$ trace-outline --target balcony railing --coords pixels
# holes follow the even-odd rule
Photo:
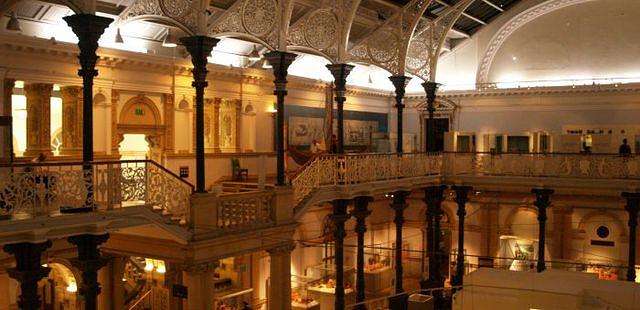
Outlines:
[[[7,218],[31,218],[57,215],[63,213],[82,212],[98,210],[107,210],[123,207],[141,205],[148,206],[179,221],[185,221],[193,186],[153,161],[123,161],[95,162],[85,165],[81,163],[60,163],[18,164],[0,167],[0,216]]]
[[[219,229],[226,229],[258,226],[273,223],[273,204],[274,192],[271,190],[267,191],[260,191],[225,194],[218,195],[216,204],[217,216],[216,227]]]
[[[401,156],[397,154],[368,154],[322,155],[315,158],[301,169],[291,182],[294,189],[294,200],[298,204],[318,189],[325,186],[358,184],[406,178],[433,176],[451,177],[456,176],[501,176],[524,177],[567,178],[606,180],[618,179],[623,180],[640,180],[640,157],[622,157],[617,154],[522,153],[506,153],[497,154],[489,153],[406,153]]]
[[[525,153],[521,154],[507,153],[500,154],[484,153],[444,153],[445,164],[443,174],[449,176],[461,175],[466,176],[506,176],[529,177],[569,178],[586,179],[640,179],[640,157],[622,157],[617,154],[586,154],[564,153]]]
[[[304,166],[291,182],[294,190],[294,202],[299,203],[314,191],[323,186],[342,185],[348,185],[424,176],[440,175],[442,168],[442,156],[424,153],[407,153],[400,156],[393,154],[357,154],[335,155],[322,155],[315,158],[308,164]]]

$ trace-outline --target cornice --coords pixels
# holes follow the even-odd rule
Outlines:
[[[640,92],[640,83],[635,83],[631,84],[590,85],[582,86],[537,87],[507,89],[485,89],[465,91],[443,91],[438,94],[438,98],[455,99],[485,97],[506,97],[529,96],[561,95],[584,94],[635,94]],[[406,100],[426,100],[426,96],[421,94],[410,94],[405,97]]]
[[[176,76],[191,77],[192,65],[187,58],[178,57],[174,58],[158,55],[151,55],[108,48],[99,48],[98,70],[102,69],[141,70],[148,72],[170,75],[172,71]],[[11,34],[0,34],[0,53],[5,52],[37,55],[37,57],[76,65],[78,52],[75,44],[48,40]],[[232,68],[215,64],[208,64],[208,80],[224,80],[247,84],[258,85],[262,87],[272,87],[273,77],[271,71],[252,68]],[[53,76],[57,82],[72,85],[81,85],[81,80],[74,74],[68,74],[41,70],[8,68],[13,76],[29,80],[50,82]],[[299,89],[316,92],[324,92],[327,86],[325,82],[301,77],[289,76],[289,89]],[[143,83],[116,81],[101,79],[99,75],[96,79],[96,86],[132,90],[140,90],[144,88],[148,91],[149,83]],[[347,96],[388,98],[392,96],[391,92],[354,86],[350,86]],[[171,86],[167,85],[156,85],[152,91],[161,93],[170,92]]]

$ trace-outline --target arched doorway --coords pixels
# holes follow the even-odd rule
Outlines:
[[[47,278],[41,282],[41,299],[43,302],[43,309],[67,309],[69,310],[82,309],[81,300],[79,297],[78,289],[79,285],[79,278],[71,269],[66,261],[61,261],[55,260],[47,265],[51,270]]]
[[[162,151],[164,148],[164,133],[165,127],[162,123],[160,112],[153,101],[144,95],[139,95],[128,100],[124,105],[120,113],[119,121],[117,127],[118,142],[119,150],[122,159],[149,159],[160,162],[162,157]]]

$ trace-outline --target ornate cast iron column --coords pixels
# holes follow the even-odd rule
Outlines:
[[[344,113],[343,109],[346,98],[346,80],[354,66],[346,64],[330,64],[326,66],[329,69],[335,80],[335,91],[336,97],[335,97],[337,109],[337,142],[336,153],[340,154],[344,154]]]
[[[89,14],[76,14],[63,18],[78,38],[78,44],[80,51],[78,58],[80,63],[81,68],[77,74],[83,78],[82,134],[83,177],[87,191],[87,196],[84,205],[88,210],[92,210],[94,206],[93,197],[93,183],[92,168],[89,163],[93,161],[93,87],[94,77],[98,75],[98,71],[95,68],[98,57],[96,53],[99,39],[113,19]]]
[[[355,198],[354,203],[354,208],[351,212],[351,215],[356,218],[355,232],[357,233],[357,268],[356,287],[357,291],[356,300],[357,303],[365,301],[364,265],[364,235],[367,230],[365,220],[372,212],[372,211],[368,209],[368,204],[371,199],[370,197],[363,196]],[[366,308],[361,304],[357,309],[362,310]]]
[[[208,71],[206,67],[208,62],[207,59],[213,49],[220,40],[205,36],[191,36],[181,38],[180,42],[184,45],[191,56],[192,62],[194,67],[192,71],[194,79],[192,85],[196,90],[196,105],[195,126],[196,132],[195,136],[196,142],[196,191],[200,193],[206,192],[205,187],[205,167],[204,132],[204,91],[208,84],[206,79]]]
[[[395,211],[395,215],[394,220],[396,231],[395,258],[395,290],[396,294],[404,293],[403,284],[403,277],[402,254],[402,226],[404,222],[404,211],[408,206],[405,198],[410,195],[411,192],[407,191],[399,191],[394,193],[393,194],[393,200],[390,207]]]
[[[405,89],[411,78],[406,76],[391,76],[389,78],[393,84],[395,88],[395,95],[397,114],[397,142],[396,153],[403,153],[403,109],[406,107],[403,103],[403,99],[405,94]]]
[[[95,68],[98,57],[96,53],[98,46],[98,41],[104,31],[114,19],[88,14],[76,14],[63,18],[77,36],[79,41],[78,44],[80,50],[79,59],[81,67],[77,74],[83,78],[83,93],[82,130],[83,136],[82,140],[83,150],[83,162],[87,163],[93,161],[93,85],[94,77],[98,75],[98,71]]]
[[[640,193],[623,192],[622,197],[626,198],[627,202],[625,206],[625,209],[628,213],[629,218],[628,222],[629,230],[629,241],[628,260],[627,277],[627,281],[635,282],[636,276],[635,266],[636,264],[636,234],[638,223],[638,213],[640,209]]]
[[[284,127],[285,125],[285,97],[287,93],[286,87],[287,81],[288,68],[297,56],[296,54],[279,51],[272,51],[264,55],[267,60],[272,67],[275,79],[274,81],[275,87],[274,94],[277,98],[276,129],[277,172],[277,185],[281,186],[285,185],[285,158],[284,160],[285,131]]]
[[[108,259],[101,257],[98,246],[103,243],[109,238],[109,234],[97,235],[92,235],[87,234],[69,237],[68,242],[77,246],[78,252],[78,258],[71,260],[72,265],[82,271],[82,283],[79,292],[84,298],[85,302],[85,309],[89,310],[93,310],[97,309],[97,297],[100,293],[100,285],[97,278],[99,269],[106,265]]]
[[[421,282],[421,289],[442,287],[444,280],[440,272],[440,244],[440,223],[442,216],[441,204],[444,199],[444,190],[448,187],[445,185],[441,185],[437,186],[430,186],[425,189],[425,200],[427,204],[427,252],[429,263],[429,279]]]
[[[41,266],[41,254],[52,245],[50,240],[45,242],[36,244],[32,243],[25,243],[9,244],[4,246],[4,251],[15,256],[16,267],[8,270],[9,276],[20,283],[21,293],[18,302],[18,307],[23,310],[35,310],[40,309],[41,303],[38,294],[38,281],[45,277],[49,274],[50,268]]]
[[[456,262],[456,276],[452,280],[452,285],[459,286],[463,285],[464,267],[464,234],[465,230],[464,225],[466,211],[465,207],[468,200],[468,193],[472,190],[472,186],[459,186],[455,185],[451,187],[456,192],[455,201],[458,206],[457,212],[458,220],[458,254]]]
[[[532,189],[532,193],[536,194],[536,200],[534,203],[538,210],[538,216],[537,216],[539,227],[539,235],[537,267],[537,271],[541,272],[545,270],[545,233],[546,227],[547,213],[546,212],[551,203],[550,201],[550,197],[555,191],[551,189]]]
[[[422,85],[425,90],[427,99],[428,122],[427,125],[427,145],[426,152],[436,152],[435,137],[435,132],[434,113],[436,109],[434,104],[436,97],[436,93],[440,84],[433,82],[426,82],[422,84]]]
[[[345,199],[340,199],[332,202],[333,208],[333,214],[329,216],[335,226],[334,236],[335,240],[335,268],[336,276],[335,299],[335,310],[345,310],[344,280],[344,273],[343,275],[344,267],[344,238],[346,237],[345,226],[345,222],[351,217],[347,212],[347,207],[350,201]]]

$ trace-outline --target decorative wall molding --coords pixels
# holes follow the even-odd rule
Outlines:
[[[575,5],[596,0],[548,0],[548,1],[528,9],[514,17],[504,25],[501,28],[493,37],[488,45],[483,57],[479,64],[476,79],[477,84],[487,83],[491,66],[496,55],[502,45],[514,32],[528,23],[536,19],[545,15],[569,6]]]

